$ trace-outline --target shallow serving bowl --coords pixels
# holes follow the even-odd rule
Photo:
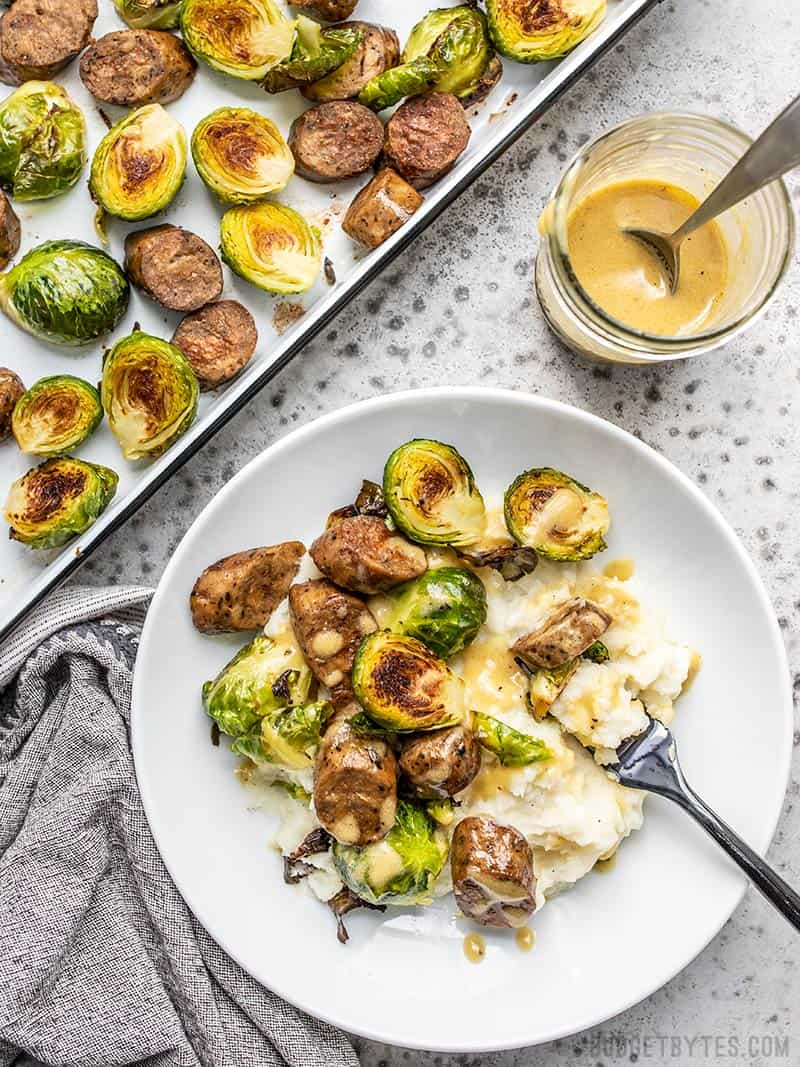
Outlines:
[[[143,632],[134,685],[132,724],[135,765],[147,816],[166,865],[186,901],[212,936],[258,980],[303,1009],[351,1031],[398,1045],[440,1050],[483,1051],[544,1042],[602,1022],[659,988],[699,953],[732,913],[746,886],[740,875],[682,815],[654,797],[647,801],[644,828],[622,844],[616,866],[602,876],[590,875],[535,916],[536,949],[525,955],[506,934],[487,934],[487,956],[479,966],[466,961],[461,940],[472,927],[456,915],[450,897],[429,908],[357,913],[348,919],[350,943],[338,944],[332,914],[303,889],[283,884],[279,856],[268,847],[270,824],[262,813],[248,810],[249,796],[234,776],[235,757],[209,743],[209,723],[200,706],[200,685],[226,661],[243,638],[205,638],[192,627],[187,599],[195,577],[207,564],[232,551],[298,537],[310,543],[332,508],[351,501],[363,477],[377,478],[392,447],[413,436],[432,436],[455,444],[471,462],[484,493],[498,492],[526,467],[550,465],[566,470],[609,497],[613,521],[606,558],[633,557],[645,600],[666,611],[674,635],[702,652],[704,668],[678,707],[675,728],[687,774],[702,796],[758,850],[766,850],[780,813],[790,763],[792,719],[788,669],[777,624],[754,566],[729,527],[688,479],[641,442],[606,422],[558,403],[507,391],[463,388],[401,393],[345,408],[287,436],[243,469],[204,510],[180,544],[159,585]]]

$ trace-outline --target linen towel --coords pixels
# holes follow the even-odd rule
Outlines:
[[[359,1067],[355,1052],[344,1034],[299,1012],[250,978],[207,934],[188,910],[162,863],[146,822],[136,783],[129,741],[131,685],[138,635],[152,590],[133,588],[72,588],[56,592],[0,650],[0,949],[0,1064],[94,1067],[145,1063],[150,1067],[273,1067]]]

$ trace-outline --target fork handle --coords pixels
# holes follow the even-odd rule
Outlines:
[[[683,781],[681,790],[670,793],[670,797],[695,819],[717,842],[739,866],[756,887],[784,916],[796,928],[800,932],[800,895],[787,884],[770,865],[766,862],[752,849]]]

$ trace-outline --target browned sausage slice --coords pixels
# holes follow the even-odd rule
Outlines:
[[[312,107],[299,116],[291,126],[288,143],[294,156],[296,172],[311,181],[329,182],[347,179],[362,173],[370,168],[381,151],[384,135],[383,125],[376,115],[366,107],[353,101],[332,101]]]
[[[385,162],[416,188],[425,188],[449,171],[468,144],[471,133],[462,105],[453,94],[430,91],[408,98],[390,118],[386,126],[384,149]]]
[[[531,666],[537,668],[554,669],[581,655],[591,645],[600,638],[613,621],[611,616],[599,606],[581,598],[576,598],[569,601],[547,618],[541,627],[520,639],[513,645],[513,652]]]
[[[383,168],[356,196],[350,205],[342,223],[342,228],[350,237],[369,249],[377,247],[403,225],[419,208],[423,202],[423,197],[391,168]]]
[[[306,549],[300,541],[290,541],[273,546],[256,548],[231,555],[220,560],[205,569],[195,582],[190,597],[190,607],[194,626],[203,633],[217,633],[260,629],[266,624],[275,609],[287,594]]]
[[[521,927],[535,909],[535,884],[532,851],[524,836],[512,826],[498,823],[486,816],[472,816],[464,819],[456,826],[451,843],[451,873],[456,902],[464,915],[483,925],[499,928]]]
[[[341,590],[325,579],[314,579],[291,587],[289,594],[290,615],[295,635],[304,655],[316,677],[331,690],[331,701],[338,708],[352,699],[352,670],[355,653],[363,637],[377,629],[375,620],[363,600]]]
[[[358,0],[291,0],[292,5],[315,17],[327,21],[336,21],[348,18],[355,8]]]
[[[353,591],[370,594],[386,591],[403,582],[419,576],[427,570],[427,558],[423,549],[410,543],[402,536],[388,529],[383,519],[366,515],[334,517],[323,534],[311,545],[310,554],[320,571],[338,585]]]
[[[411,737],[403,741],[399,761],[401,771],[417,796],[428,799],[451,797],[467,787],[477,775],[481,766],[481,749],[471,732],[462,725],[447,728]]]
[[[194,311],[220,296],[223,283],[221,264],[211,247],[197,235],[171,224],[164,224],[131,233],[125,239],[125,269],[132,283],[166,308],[177,311]]]
[[[307,99],[317,102],[351,99],[357,97],[362,88],[373,78],[383,73],[398,63],[400,52],[398,37],[394,31],[381,26],[357,20],[341,23],[341,27],[359,28],[363,35],[361,42],[352,56],[345,63],[323,78],[309,85],[301,87],[301,92]]]
[[[87,45],[98,12],[96,0],[16,0],[0,21],[0,80],[13,85],[35,79],[48,80],[75,58]]]
[[[0,269],[4,269],[19,250],[21,235],[21,228],[19,219],[5,194],[0,191]]]
[[[6,440],[11,435],[11,417],[15,406],[17,402],[25,392],[24,384],[16,373],[7,368],[0,368],[0,440]]]
[[[108,33],[90,46],[81,57],[79,68],[81,80],[92,95],[100,101],[121,106],[134,107],[152,103],[166,104],[179,98],[191,84],[196,70],[196,62],[180,39],[172,34],[161,31],[141,29],[128,29]]]
[[[207,305],[185,316],[179,324],[171,340],[187,357],[203,390],[213,390],[232,378],[245,366],[254,353],[258,337],[255,322],[250,311],[237,301],[223,300]]]
[[[334,718],[326,731],[316,759],[313,792],[315,810],[321,824],[335,838],[342,843],[363,846],[382,839],[394,824],[397,799],[397,762],[388,744],[381,738],[361,735],[352,730],[348,722],[349,713],[345,710]]]

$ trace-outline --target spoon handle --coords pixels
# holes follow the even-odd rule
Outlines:
[[[678,241],[761,188],[800,164],[800,95],[773,121],[701,205],[680,228],[673,237],[673,241]]]

